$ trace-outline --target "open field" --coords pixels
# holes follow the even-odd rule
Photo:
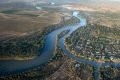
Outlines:
[[[120,12],[115,12],[117,13],[111,12],[83,12],[84,16],[87,18],[89,23],[92,24],[98,24],[103,26],[112,27],[120,28],[120,14],[119,16]]]
[[[2,34],[6,35],[4,34],[8,35],[7,34],[15,35],[19,36],[24,35],[28,33],[31,33],[37,30],[42,31],[43,28],[50,25],[59,23],[61,19],[59,13],[56,12],[52,13],[48,13],[47,11],[41,12],[43,11],[39,12],[41,11],[36,12],[38,11],[30,11],[32,12],[29,11],[27,12],[23,11],[24,14],[20,13],[22,12],[20,11],[18,16],[17,14],[19,13],[13,14],[7,14],[1,13],[0,16],[0,32],[1,36]],[[44,14],[48,14],[48,16],[44,16]],[[37,18],[36,15],[34,18],[35,12],[36,14],[37,16],[38,14]],[[38,15],[42,15],[43,16],[40,16]],[[32,14],[33,12],[34,12],[34,14]],[[29,12],[29,14],[27,13]]]

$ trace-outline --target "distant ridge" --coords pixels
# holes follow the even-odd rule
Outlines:
[[[23,7],[32,8],[34,6],[41,4],[45,5],[43,4],[47,3],[54,2],[54,3],[59,4],[65,4],[74,3],[88,5],[94,5],[95,6],[103,4],[108,4],[118,6],[120,3],[120,1],[116,0],[0,0],[0,6],[5,7],[3,6],[7,7],[5,6],[9,7],[10,6],[14,7],[18,8],[16,7],[25,8]]]
[[[120,2],[120,0],[0,0],[0,3],[6,3],[10,2],[8,3],[13,2],[30,2],[28,3],[35,2],[39,2],[43,1],[41,2],[45,1],[50,2],[63,3],[68,3],[72,2],[75,3],[73,2],[85,3],[89,3],[87,2],[92,3],[92,2],[96,3],[100,3],[107,2],[107,3],[111,2],[109,3],[114,2]]]

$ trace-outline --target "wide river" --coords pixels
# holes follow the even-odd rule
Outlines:
[[[119,67],[120,65],[120,63],[113,63],[111,62],[103,63],[87,60],[81,59],[76,57],[67,50],[64,45],[64,41],[69,35],[70,37],[70,34],[80,27],[85,26],[87,24],[86,19],[79,17],[78,16],[78,14],[75,10],[73,13],[73,16],[78,18],[79,19],[80,19],[80,23],[74,24],[76,25],[66,26],[61,28],[53,31],[46,36],[45,42],[45,46],[42,52],[41,51],[41,55],[33,59],[29,60],[21,60],[23,61],[15,60],[1,60],[0,63],[0,75],[10,74],[13,73],[26,70],[27,69],[33,68],[40,65],[45,63],[49,61],[52,57],[54,57],[55,54],[54,53],[56,42],[56,36],[61,33],[61,32],[65,30],[69,30],[69,33],[67,34],[63,37],[59,39],[59,44],[58,42],[59,47],[63,50],[64,54],[65,54],[69,57],[73,59],[78,62],[88,64],[93,66],[97,68],[97,69],[94,76],[96,77],[96,80],[98,80],[99,76],[99,67],[102,66],[107,66],[112,65],[114,67]]]

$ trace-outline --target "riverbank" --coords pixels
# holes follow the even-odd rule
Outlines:
[[[0,58],[1,62],[3,60],[21,60],[19,61],[24,60],[31,60],[35,58],[36,58],[35,54],[34,56],[19,56],[13,57],[15,56],[11,57],[2,57]]]

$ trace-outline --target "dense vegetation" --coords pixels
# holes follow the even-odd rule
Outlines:
[[[44,46],[45,40],[44,38],[45,36],[46,35],[52,31],[61,27],[65,27],[63,26],[74,24],[79,22],[79,20],[73,17],[73,18],[70,19],[70,20],[63,22],[59,24],[52,25],[47,27],[41,32],[38,31],[26,36],[18,37],[11,37],[7,39],[0,41],[0,56],[3,57],[14,57],[19,56],[24,57],[35,56],[39,54],[40,56],[40,49],[41,51]]]
[[[30,13],[20,13],[19,14],[20,10],[10,9],[11,10],[6,10],[0,11],[0,13],[9,14],[13,14],[25,16],[32,17],[38,17],[39,15],[40,14]]]
[[[73,52],[76,56],[81,57],[92,59],[98,59],[102,58],[107,59],[119,59],[120,57],[120,45],[119,47],[120,43],[120,30],[116,28],[111,28],[103,26],[97,25],[87,25],[87,26],[79,28],[78,30],[73,33],[70,37],[66,39],[66,43],[69,48],[69,50],[74,51],[76,52]]]
[[[17,12],[19,10],[3,10],[5,11],[0,11],[2,13],[9,14],[13,14]]]
[[[59,39],[63,37],[68,33],[69,33],[70,30],[66,30],[62,32],[58,35],[58,37]]]
[[[26,14],[17,14],[19,15],[31,17],[38,17],[40,15],[36,14],[30,14],[24,13]]]

